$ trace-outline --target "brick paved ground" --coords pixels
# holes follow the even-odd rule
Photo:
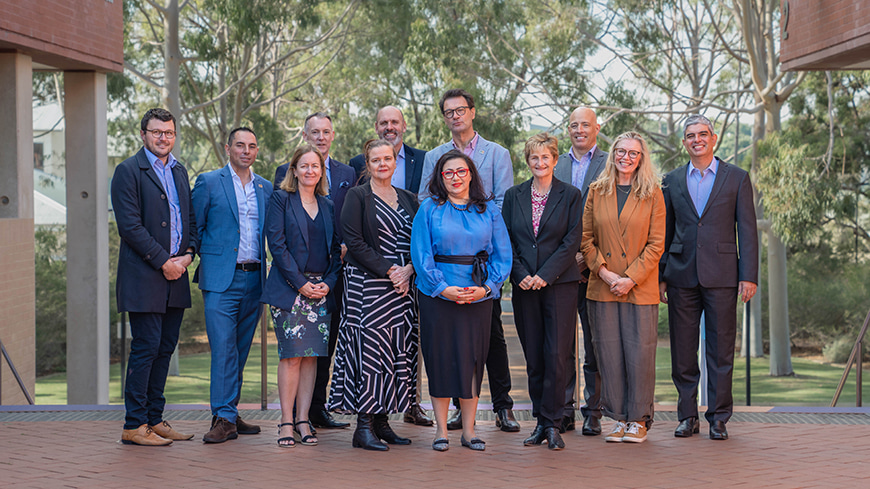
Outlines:
[[[429,448],[434,430],[392,421],[397,433],[414,439],[411,446],[394,448],[383,454],[351,448],[351,430],[319,430],[320,446],[285,449],[276,446],[275,421],[278,411],[243,410],[247,420],[262,422],[263,433],[216,445],[205,445],[200,441],[209,419],[208,410],[171,410],[166,413],[176,429],[197,434],[195,440],[158,448],[120,445],[122,410],[48,413],[0,412],[0,487],[29,488],[76,487],[186,487],[250,488],[261,487],[373,488],[378,487],[473,487],[477,488],[592,487],[624,488],[641,487],[870,487],[870,442],[867,412],[820,414],[777,413],[757,407],[747,412],[738,412],[728,426],[732,439],[721,443],[707,439],[707,425],[702,422],[702,433],[690,439],[674,439],[675,413],[661,410],[645,444],[606,444],[601,437],[582,437],[577,431],[566,434],[566,450],[554,453],[543,447],[522,447],[522,441],[534,424],[526,421],[520,434],[497,432],[489,412],[479,412],[478,434],[487,441],[487,450],[481,454],[459,446],[459,433],[451,432],[451,450],[441,454]],[[46,419],[82,419],[77,421],[42,421]],[[522,411],[519,418],[528,420],[528,412]],[[774,422],[740,421],[756,419]]]

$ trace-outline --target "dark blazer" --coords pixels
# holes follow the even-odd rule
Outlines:
[[[308,217],[298,192],[291,193],[277,188],[272,194],[266,214],[265,231],[273,261],[260,301],[283,309],[290,310],[298,294],[298,289],[308,281],[304,274],[309,255]],[[323,276],[323,281],[333,290],[336,284],[341,264],[340,256],[341,250],[334,227],[334,205],[328,198],[317,195],[319,212],[323,212],[327,242],[330,244],[329,267]],[[332,293],[328,294],[329,308],[334,308],[334,299]]]
[[[670,286],[691,288],[699,285],[706,288],[723,287],[737,287],[740,280],[758,284],[758,250],[757,227],[752,186],[749,175],[745,170],[718,160],[718,169],[710,196],[702,215],[698,215],[688,190],[686,180],[687,166],[682,166],[666,174],[663,181],[663,192],[667,214],[666,225],[665,250],[660,262],[660,278]]]
[[[167,307],[186,308],[191,306],[189,278],[186,271],[178,280],[170,281],[164,277],[161,267],[170,257],[171,238],[170,213],[166,192],[148,160],[144,148],[117,166],[111,184],[111,197],[119,235],[121,239],[117,273],[116,293],[119,312],[165,313]],[[182,234],[178,253],[182,254],[189,248],[198,249],[198,238],[187,170],[179,162],[171,169],[177,192],[182,220]]]
[[[232,171],[228,165],[223,168],[199,175],[192,192],[192,200],[197,220],[197,226],[200,242],[199,253],[201,260],[194,276],[194,282],[198,282],[200,290],[224,293],[231,284],[235,271],[240,240],[239,208],[237,203]],[[260,261],[264,266],[267,260],[264,238],[265,216],[269,199],[272,193],[272,184],[258,175],[253,174],[253,184],[257,199],[258,213]],[[262,266],[260,272],[262,283],[266,278],[266,267]]]
[[[386,278],[388,270],[394,263],[383,257],[379,250],[380,242],[378,233],[379,225],[376,215],[374,197],[370,183],[366,183],[353,188],[348,192],[346,200],[347,204],[342,211],[341,220],[342,233],[347,249],[345,260],[375,277]],[[409,215],[413,219],[419,206],[415,195],[408,191],[397,188],[396,190],[399,204]]]
[[[331,184],[329,191],[329,199],[335,204],[335,214],[336,218],[340,217],[347,191],[356,184],[357,176],[353,168],[333,158],[330,158],[329,167]],[[285,177],[289,166],[289,162],[278,167],[273,181],[274,189],[277,190]],[[343,241],[337,221],[334,222],[339,241]]]
[[[596,147],[592,157],[581,188],[580,189],[584,206],[588,193],[589,185],[595,181],[604,167],[609,153],[603,151]],[[571,157],[567,152],[559,156],[556,167],[554,169],[554,176],[560,180],[567,183],[572,183],[572,164]]]
[[[582,276],[575,259],[575,254],[580,247],[581,233],[582,200],[580,191],[571,185],[554,178],[549,196],[541,218],[538,235],[534,235],[532,224],[531,179],[510,188],[506,192],[502,212],[507,229],[510,236],[513,253],[513,264],[510,279],[515,286],[527,276],[537,275],[550,284],[573,282],[578,282]]]
[[[405,183],[403,188],[415,194],[419,193],[422,172],[426,151],[414,148],[403,143],[405,158]],[[350,159],[349,164],[355,171],[359,179],[358,184],[364,183],[368,181],[367,177],[363,176],[363,172],[365,168],[365,159],[362,153]]]

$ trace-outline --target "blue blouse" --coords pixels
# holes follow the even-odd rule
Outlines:
[[[448,202],[442,205],[430,198],[422,203],[414,218],[411,241],[412,262],[416,273],[416,286],[420,292],[429,296],[443,298],[440,294],[448,286],[470,287],[475,285],[471,278],[472,266],[435,262],[434,255],[474,255],[483,250],[490,254],[487,263],[488,277],[486,283],[492,291],[493,298],[499,298],[501,285],[509,276],[513,260],[510,239],[499,208],[492,201],[488,202],[485,213],[478,213],[476,209],[459,211]]]

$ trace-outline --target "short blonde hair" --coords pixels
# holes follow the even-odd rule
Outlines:
[[[558,160],[559,155],[558,142],[557,138],[548,134],[547,132],[543,132],[529,138],[525,144],[524,151],[524,156],[526,164],[528,164],[531,152],[537,149],[542,148],[549,150],[555,160]]]
[[[284,179],[280,184],[279,188],[288,192],[293,193],[297,192],[298,186],[298,180],[295,174],[299,160],[306,154],[311,153],[315,153],[318,157],[322,171],[320,179],[315,190],[316,194],[325,196],[329,194],[324,159],[322,153],[314,146],[306,143],[297,147],[289,164],[287,172]]]
[[[627,132],[620,135],[615,139],[603,170],[597,179],[590,185],[590,189],[599,191],[606,195],[614,191],[617,180],[617,175],[615,150],[619,142],[626,140],[635,140],[639,142],[642,149],[639,162],[631,181],[632,190],[639,199],[646,199],[652,197],[655,189],[660,188],[660,177],[656,168],[651,160],[648,146],[645,140],[638,132]]]

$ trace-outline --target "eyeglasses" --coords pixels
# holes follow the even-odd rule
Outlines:
[[[614,153],[617,158],[622,158],[627,154],[632,161],[638,159],[642,152],[632,150],[628,151],[624,149],[620,148],[614,150]]]
[[[454,115],[462,116],[472,107],[463,106],[453,109],[444,110],[443,113],[444,117],[449,119],[454,117]]]
[[[469,169],[465,168],[463,168],[456,170],[449,170],[441,172],[441,174],[444,179],[451,180],[456,176],[460,178],[465,178],[469,173]]]
[[[162,136],[169,140],[176,138],[176,132],[172,130],[163,131],[155,129],[156,130],[146,130],[145,132],[149,133],[154,139],[158,139]]]

